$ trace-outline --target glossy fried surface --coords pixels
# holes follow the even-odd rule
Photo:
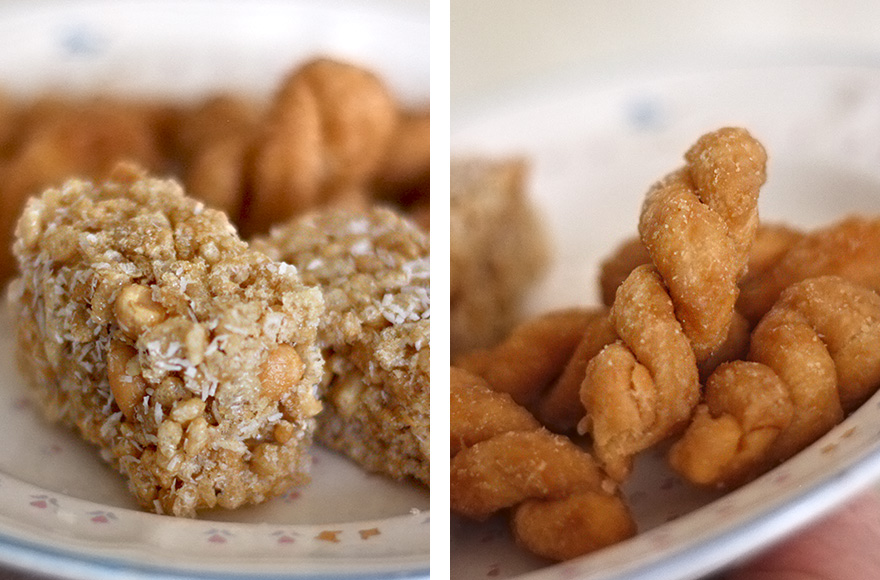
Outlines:
[[[728,486],[742,483],[795,454],[824,434],[875,392],[880,385],[880,353],[875,346],[880,343],[880,296],[867,288],[834,275],[804,280],[789,287],[753,331],[748,362],[738,362],[718,369],[707,385],[705,406],[698,412],[682,439],[671,449],[670,462],[684,477],[695,483]]]
[[[566,437],[554,434],[541,427],[506,395],[492,392],[488,384],[465,371],[452,368],[451,431],[454,451],[450,468],[450,504],[454,512],[475,519],[484,519],[501,510],[513,509],[512,527],[517,541],[532,552],[551,559],[569,559],[620,541],[635,534],[635,524],[614,483],[609,480],[592,456]]]
[[[853,216],[834,223],[800,237],[763,274],[753,276],[743,284],[742,291],[737,307],[754,325],[768,311],[783,291],[791,285],[807,278],[826,275],[836,275],[876,290],[880,289],[880,270],[877,266],[880,261],[880,219],[872,217],[857,217]]]
[[[526,321],[515,327],[509,335],[494,347],[474,350],[456,358],[455,365],[482,377],[493,386],[493,390],[509,394],[518,404],[529,406],[540,398],[545,388],[560,375],[591,322],[604,316],[601,310],[574,308],[549,312]]]
[[[321,58],[307,63],[297,69],[281,84],[263,124],[254,155],[252,186],[242,221],[245,232],[264,232],[272,224],[316,206],[329,204],[355,207],[365,203],[365,184],[381,164],[397,122],[397,105],[385,84],[369,71],[347,63]]]
[[[621,481],[630,473],[632,456],[682,429],[699,399],[699,364],[711,358],[727,341],[734,315],[738,280],[744,274],[757,224],[757,195],[765,179],[766,155],[762,146],[743,129],[725,128],[702,136],[686,154],[686,166],[661,180],[649,192],[644,203],[638,231],[653,264],[636,267],[618,289],[609,315],[620,340],[604,348],[589,362],[580,395],[587,412],[578,429],[592,436],[596,453],[610,475]]]

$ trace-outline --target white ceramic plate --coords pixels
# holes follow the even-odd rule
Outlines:
[[[342,456],[323,449],[316,449],[312,483],[267,503],[234,511],[211,511],[194,521],[140,512],[119,475],[100,460],[96,450],[67,429],[47,425],[32,404],[15,372],[13,341],[6,322],[0,334],[0,368],[6,380],[0,392],[0,431],[5,442],[0,451],[0,561],[28,569],[71,578],[113,578],[122,571],[130,578],[181,578],[220,574],[240,577],[386,577],[390,575],[419,578],[427,575],[429,548],[428,499],[426,489],[365,473]]]
[[[856,211],[880,215],[880,70],[866,68],[790,67],[715,71],[703,70],[667,76],[643,77],[553,88],[466,117],[452,127],[452,154],[526,155],[532,162],[531,193],[545,215],[556,242],[556,263],[528,306],[533,311],[598,302],[597,266],[619,243],[635,233],[643,195],[654,181],[682,164],[682,154],[703,133],[725,125],[746,126],[765,146],[769,154],[769,177],[759,202],[762,219],[811,228]],[[699,577],[767,545],[842,502],[880,477],[880,396],[875,396],[842,424],[801,454],[759,479],[728,495],[696,490],[682,483],[664,465],[659,451],[642,457],[625,489],[642,532],[635,539],[565,564],[550,566],[513,547],[503,518],[480,525],[452,519],[452,574],[454,578],[611,579],[679,580]]]
[[[122,478],[99,461],[96,450],[80,441],[73,432],[48,426],[28,403],[15,369],[8,323],[3,319],[0,332],[0,372],[5,377],[0,400],[0,565],[69,578],[272,578],[350,578],[427,577],[429,564],[428,490],[366,473],[338,454],[317,449],[312,483],[266,504],[233,512],[214,511],[190,521],[139,512],[126,490]],[[358,62],[383,76],[402,101],[417,105],[429,102],[429,32],[427,3],[283,2],[211,2],[12,2],[0,6],[0,87],[20,96],[56,88],[71,93],[117,93],[193,99],[217,90],[235,90],[263,97],[301,60],[325,54]]]

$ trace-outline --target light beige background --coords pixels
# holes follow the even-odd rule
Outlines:
[[[584,1],[548,0],[451,0],[451,95],[453,120],[474,101],[485,102],[488,96],[538,82],[556,79],[563,75],[610,75],[627,68],[710,65],[714,62],[823,61],[851,58],[876,60],[880,47],[880,3],[863,0],[823,1],[809,0],[706,2],[679,0],[598,0]]]

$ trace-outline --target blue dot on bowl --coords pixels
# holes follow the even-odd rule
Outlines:
[[[105,48],[107,43],[106,38],[92,27],[83,23],[71,24],[60,31],[58,39],[62,52],[68,55],[78,57],[91,57],[100,54]]]
[[[640,130],[650,130],[660,128],[663,124],[665,116],[660,103],[656,98],[641,98],[627,103],[626,110],[626,117],[629,124],[634,128]]]

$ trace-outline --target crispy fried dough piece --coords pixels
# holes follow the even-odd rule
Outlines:
[[[749,256],[747,273],[740,279],[739,285],[742,292],[737,301],[737,312],[766,312],[761,304],[766,298],[759,299],[754,305],[750,304],[752,293],[758,294],[767,290],[775,283],[763,279],[793,246],[804,238],[804,233],[782,224],[761,224],[758,228]],[[630,272],[638,266],[652,262],[650,256],[638,237],[624,241],[602,264],[599,281],[603,303],[612,305],[616,290]],[[747,355],[749,335],[753,322],[735,313],[726,339],[710,356],[699,362],[701,382],[705,381],[720,364],[743,358]],[[570,391],[570,385],[555,387],[551,392],[559,402],[556,406],[561,414],[538,412],[541,421],[560,430],[570,429],[573,424],[565,412],[570,406],[571,397],[563,394]],[[596,355],[603,345],[588,349],[586,344],[578,350]]]
[[[573,308],[549,312],[528,320],[515,327],[508,337],[494,347],[472,351],[457,358],[455,362],[457,366],[481,377],[491,384],[495,391],[509,394],[516,403],[527,407],[539,399],[546,387],[559,377],[591,322],[604,316],[604,311],[598,309]]]
[[[810,233],[797,240],[764,274],[751,276],[743,283],[737,307],[754,325],[767,312],[785,288],[796,282],[812,277],[827,275],[836,275],[880,291],[880,270],[877,266],[880,261],[880,218],[869,218],[851,217]]]
[[[394,133],[391,137],[383,161],[375,172],[374,185],[382,198],[396,202],[403,206],[411,206],[428,193],[426,187],[430,169],[430,110],[426,107],[418,109],[401,109]]]
[[[20,131],[24,114],[26,108],[9,95],[0,90],[0,160],[4,161],[13,155],[18,145]]]
[[[389,203],[401,209],[427,231],[431,230],[431,110],[426,107],[419,109],[402,109],[398,117],[397,126],[391,138],[384,160],[376,171],[372,186],[374,196],[381,203]]]
[[[151,170],[158,170],[162,165],[162,153],[156,137],[153,110],[137,103],[107,98],[72,100],[47,95],[31,106],[19,130],[20,145],[10,163],[12,167],[4,187],[8,190],[20,191],[27,195],[34,195],[71,177],[105,179],[120,161],[132,161]],[[14,177],[14,185],[7,181]]]
[[[221,93],[210,97],[199,103],[184,116],[175,135],[176,154],[182,162],[181,171],[188,191],[212,207],[222,210],[234,220],[239,221],[247,179],[247,159],[262,112],[261,108],[255,103],[236,95]]]
[[[648,265],[638,267],[619,288],[610,319],[620,339],[606,347],[588,363],[580,395],[587,414],[578,426],[579,430],[592,434],[596,454],[610,475],[620,482],[629,474],[633,455],[672,434],[684,424],[699,399],[699,377],[693,350],[675,315],[673,304],[656,270]]]
[[[580,395],[588,415],[579,423],[579,431],[592,434],[596,455],[610,475],[620,481],[630,473],[632,456],[683,428],[699,398],[698,364],[710,358],[727,340],[734,314],[738,279],[745,272],[750,246],[757,227],[757,195],[765,179],[766,155],[762,146],[743,129],[726,128],[702,136],[686,154],[686,166],[657,183],[646,196],[639,225],[640,236],[654,264],[637,267],[618,289],[609,315],[620,340],[606,347],[589,362]]]
[[[761,223],[758,228],[749,255],[747,273],[740,279],[740,289],[745,288],[754,280],[758,279],[774,266],[791,247],[802,238],[804,234],[784,224],[771,224]],[[651,258],[638,236],[623,241],[601,264],[599,279],[600,292],[603,304],[610,306],[613,302],[616,289],[636,266],[651,263]],[[738,304],[746,300],[741,293]]]
[[[704,403],[698,407],[688,428],[669,456],[671,464],[691,482],[706,485],[742,481],[767,461],[767,448],[783,429],[790,424],[793,413],[793,406],[784,383],[769,367],[754,362],[734,361],[721,366],[709,378],[705,388]]]
[[[557,432],[573,432],[583,415],[582,405],[578,404],[580,390],[586,371],[587,363],[605,347],[616,341],[618,337],[611,320],[608,316],[596,316],[587,326],[582,338],[558,379],[534,405],[536,417],[547,427]],[[748,348],[750,328],[746,320],[740,316],[734,316],[727,339],[709,358],[699,363],[698,368],[701,382],[711,374],[714,369],[724,362],[746,357]]]
[[[737,281],[745,273],[750,247],[758,224],[757,201],[759,189],[765,179],[766,155],[762,146],[742,129],[723,129],[703,136],[686,154],[687,166],[659,183],[647,194],[639,226],[640,235],[675,304],[676,315],[691,343],[698,361],[709,357],[727,336],[738,292]]]
[[[603,347],[618,339],[605,308],[572,308],[549,312],[520,323],[502,342],[491,348],[475,350],[455,358],[456,365],[489,381],[496,391],[508,394],[519,404],[529,407],[543,424],[558,432],[572,431],[583,416],[583,409],[579,401],[579,392],[587,364]]]
[[[607,478],[591,456],[564,436],[553,434],[545,430],[504,432],[463,450],[452,459],[451,472],[451,505],[453,510],[472,519],[484,520],[499,510],[512,507],[529,498],[561,499],[577,491],[592,489],[601,490]]]
[[[699,411],[683,437],[670,450],[670,464],[689,481],[704,485],[729,486],[742,483],[795,454],[824,434],[873,394],[880,385],[880,355],[875,347],[880,340],[880,296],[871,290],[836,276],[825,276],[804,280],[789,287],[753,331],[749,359],[754,362],[733,363],[716,371],[707,386],[706,405]]]
[[[558,379],[540,400],[535,405],[535,414],[542,424],[557,432],[566,432],[573,431],[585,413],[579,398],[581,386],[585,376],[587,364],[606,346],[616,341],[618,337],[607,311],[603,311],[588,322],[581,339]]]
[[[602,303],[610,307],[613,303],[617,289],[631,272],[638,266],[652,263],[650,255],[639,237],[634,236],[623,242],[606,258],[600,263],[599,286]]]
[[[616,495],[594,490],[576,492],[561,500],[526,500],[515,508],[511,524],[517,543],[537,554],[550,559],[564,561],[612,545],[635,535],[636,527],[626,503]]]
[[[390,203],[404,211],[428,232],[430,228],[430,109],[425,107],[416,109],[402,109],[399,114],[397,126],[392,136],[384,159],[377,171],[372,184],[375,198],[383,203]]]
[[[544,557],[561,560],[572,558],[620,541],[635,534],[635,525],[627,507],[616,488],[589,454],[565,437],[553,434],[538,426],[528,430],[529,414],[504,394],[493,394],[486,383],[465,371],[452,369],[451,430],[454,442],[470,444],[452,456],[450,471],[450,503],[453,511],[473,519],[482,520],[503,509],[513,508],[512,524],[516,540],[527,549]],[[473,407],[486,411],[487,423],[474,425],[475,431],[467,432],[476,417]]]
[[[366,202],[365,186],[382,162],[397,122],[398,107],[388,89],[376,75],[352,64],[322,58],[308,62],[293,72],[282,84],[270,107],[264,126],[257,140],[252,170],[252,189],[243,214],[243,230],[248,233],[263,232],[271,225],[318,205],[361,206]]]
[[[540,429],[541,425],[526,409],[519,405],[506,393],[492,391],[484,379],[461,368],[451,367],[450,372],[451,401],[450,414],[450,453],[453,457],[466,448],[502,433],[516,431],[532,431]]]

